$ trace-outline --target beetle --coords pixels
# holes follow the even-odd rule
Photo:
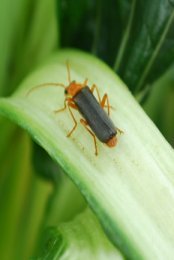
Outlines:
[[[27,94],[28,95],[35,89],[41,87],[56,86],[63,87],[65,96],[64,103],[64,107],[53,112],[58,113],[64,111],[67,107],[73,120],[74,124],[73,128],[69,132],[66,137],[70,137],[72,133],[73,133],[77,126],[77,122],[73,113],[72,109],[78,110],[83,118],[80,119],[80,123],[82,124],[92,137],[94,141],[95,151],[95,155],[98,155],[97,143],[96,142],[96,137],[103,143],[104,143],[109,147],[115,147],[117,143],[117,133],[123,133],[123,131],[116,127],[110,118],[110,109],[111,107],[109,103],[109,99],[107,94],[104,94],[103,98],[101,99],[97,86],[94,83],[91,88],[87,85],[88,79],[86,79],[83,83],[79,83],[74,80],[71,81],[69,62],[66,63],[67,68],[68,78],[68,84],[67,86],[61,83],[44,83],[36,86],[30,89]],[[93,93],[96,89],[96,91],[98,97],[98,101]],[[107,107],[107,112],[103,109]]]

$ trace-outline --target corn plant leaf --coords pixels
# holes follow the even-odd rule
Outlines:
[[[88,54],[72,50],[62,50],[24,81],[20,88],[11,98],[0,98],[0,113],[18,124],[29,132],[36,142],[40,144],[61,167],[77,186],[96,215],[109,239],[129,258],[164,259],[171,259],[174,254],[173,242],[174,238],[173,216],[174,212],[174,181],[173,177],[174,169],[173,163],[174,159],[174,154],[173,150],[130,93],[122,81],[104,64],[99,60]],[[71,69],[71,79],[82,83],[88,77],[90,87],[94,82],[98,87],[102,96],[106,91],[110,98],[110,103],[114,108],[111,112],[112,119],[116,126],[122,129],[125,133],[118,137],[118,146],[112,149],[97,141],[99,155],[95,157],[93,139],[80,123],[77,129],[70,138],[65,137],[74,124],[68,111],[55,114],[54,110],[63,107],[64,101],[63,88],[49,87],[34,89],[27,95],[28,91],[37,84],[49,82],[59,82],[67,84],[67,73],[65,64],[68,59]],[[80,118],[78,111],[74,111],[78,123]]]

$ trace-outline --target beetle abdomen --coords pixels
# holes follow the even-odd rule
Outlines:
[[[116,128],[111,120],[107,114],[102,108],[98,102],[95,97],[91,92],[88,86],[86,86],[79,92],[73,98],[73,99],[79,110],[79,111],[87,122],[92,130],[100,141],[106,144],[108,140],[109,140],[116,135],[117,131],[116,132]]]

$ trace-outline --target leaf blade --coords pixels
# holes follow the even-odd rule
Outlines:
[[[122,63],[118,71],[119,74],[129,87],[136,93],[147,83],[149,75],[154,72],[152,71],[155,60],[160,53],[160,49],[165,40],[167,33],[169,29],[173,24],[174,10],[173,6],[172,1],[160,0],[162,1],[147,1],[145,2],[141,1],[137,1],[136,6],[136,10],[129,41],[128,42],[126,51],[122,60]],[[156,21],[154,24],[154,17],[156,17]],[[167,49],[165,52],[167,53]]]

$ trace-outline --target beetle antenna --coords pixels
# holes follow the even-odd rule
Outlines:
[[[53,86],[57,87],[57,86],[65,88],[67,87],[63,84],[61,83],[53,83],[49,82],[51,83],[45,83],[38,85],[35,86],[29,90],[26,94],[26,96],[30,95],[31,93],[32,92],[39,88]]]
[[[70,85],[71,81],[70,68],[69,61],[66,62],[66,63],[68,75],[68,81]]]

